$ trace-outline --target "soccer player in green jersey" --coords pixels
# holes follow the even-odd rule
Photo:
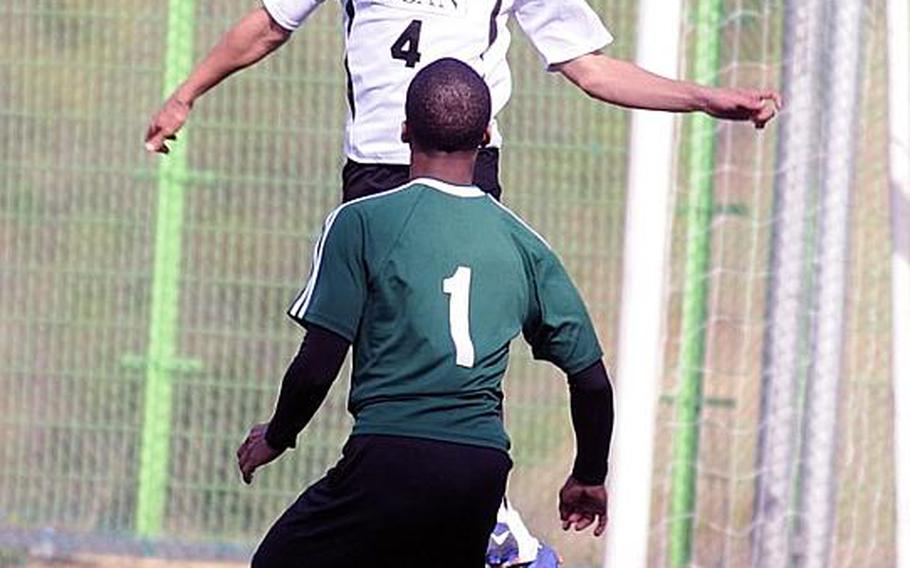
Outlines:
[[[349,405],[355,425],[338,464],[307,490],[274,524],[254,555],[253,568],[288,566],[431,566],[482,567],[488,537],[494,525],[511,465],[508,437],[504,429],[501,381],[506,369],[510,342],[521,332],[537,358],[552,362],[567,374],[577,451],[573,470],[559,494],[562,527],[583,530],[594,523],[596,536],[606,528],[605,477],[613,419],[612,392],[596,334],[579,294],[552,249],[525,222],[471,183],[477,151],[489,139],[491,96],[482,78],[465,63],[445,58],[423,68],[408,88],[403,138],[412,149],[410,182],[393,190],[349,202],[330,213],[317,245],[309,281],[288,312],[308,332],[302,346],[286,373],[272,420],[254,427],[238,451],[239,468],[248,483],[256,470],[290,447],[321,404],[351,345],[355,349]]]

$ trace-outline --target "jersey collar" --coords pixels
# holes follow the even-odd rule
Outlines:
[[[418,183],[457,197],[481,197],[486,195],[482,190],[475,186],[456,185],[432,178],[423,177],[412,179],[410,183]]]

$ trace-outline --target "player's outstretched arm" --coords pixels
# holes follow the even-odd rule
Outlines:
[[[145,147],[148,152],[169,153],[167,141],[176,139],[176,134],[185,123],[194,103],[198,98],[232,74],[256,63],[285,43],[292,33],[278,25],[264,8],[259,7],[248,14],[225,34],[201,63],[197,65],[186,80],[165,102],[159,111],[152,117],[145,136]]]
[[[309,422],[322,404],[341,368],[350,345],[346,339],[318,326],[311,326],[299,351],[285,373],[275,410],[270,422],[255,425],[237,451],[238,465],[244,481],[249,484],[256,469],[274,460],[288,448],[295,446],[297,436]]]
[[[775,116],[782,104],[780,96],[774,89],[756,90],[709,87],[690,82],[670,79],[651,73],[632,63],[609,57],[599,52],[594,52],[555,66],[566,78],[593,98],[612,104],[630,108],[676,112],[703,112],[720,119],[752,122],[755,127],[760,129]]]

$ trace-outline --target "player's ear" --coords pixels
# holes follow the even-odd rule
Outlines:
[[[411,139],[407,123],[407,121],[403,121],[401,128],[401,141],[406,144],[409,144],[411,141]]]
[[[481,147],[485,147],[489,145],[491,142],[492,137],[491,130],[491,126],[490,128],[489,124],[485,130],[483,138],[481,145]]]

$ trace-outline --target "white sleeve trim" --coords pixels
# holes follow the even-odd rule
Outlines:
[[[566,49],[563,51],[555,51],[551,52],[550,56],[544,59],[546,70],[551,72],[555,71],[558,65],[571,61],[579,57],[590,54],[602,49],[612,43],[614,38],[611,34],[604,29],[605,35],[591,41],[586,44],[574,44],[571,49]]]
[[[321,5],[324,0],[262,0],[262,5],[276,23],[288,31],[292,32],[298,29],[311,14]]]
[[[537,50],[548,70],[552,70],[557,65],[596,51],[613,42],[613,36],[604,25],[599,17],[584,0],[517,0],[514,9],[517,22]]]

